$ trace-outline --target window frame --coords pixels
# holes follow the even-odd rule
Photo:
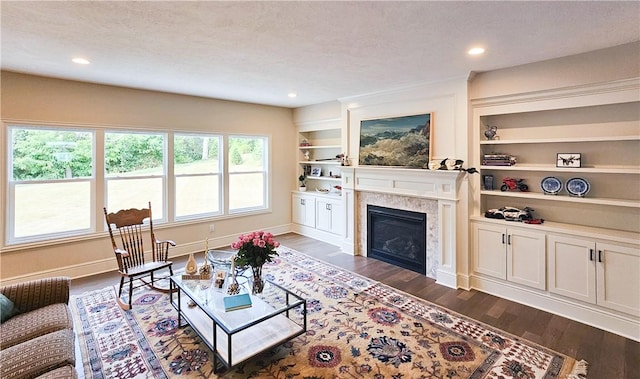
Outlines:
[[[270,210],[270,194],[269,192],[271,179],[270,174],[271,138],[266,135],[232,134],[225,135],[225,154],[226,164],[225,169],[227,181],[225,202],[227,211],[229,215],[241,214],[259,211]],[[230,186],[231,176],[243,174],[255,174],[258,173],[262,173],[264,180],[262,201],[264,205],[258,206],[248,207],[233,209],[232,211],[229,201],[230,199],[228,194],[231,192]],[[261,171],[249,171],[231,172],[229,155],[230,151],[229,138],[236,138],[259,139],[263,140],[263,148],[262,157],[263,163]]]
[[[219,133],[210,133],[184,132],[176,131],[171,133],[172,137],[171,139],[173,144],[171,164],[173,172],[172,179],[172,185],[173,189],[172,196],[172,204],[173,222],[197,220],[207,219],[225,215],[224,200],[227,193],[224,190],[224,183],[226,182],[224,164],[225,160],[224,135]],[[177,174],[175,168],[175,141],[177,136],[214,137],[218,139],[218,173],[213,173],[181,174]],[[177,178],[194,177],[205,177],[208,176],[216,176],[219,196],[218,201],[218,211],[214,212],[203,212],[194,214],[179,216],[177,214]]]
[[[159,205],[152,201],[152,209],[156,209],[160,206],[162,210],[162,217],[157,218],[158,211],[153,213],[153,223],[162,224],[170,223],[170,218],[168,212],[168,196],[169,166],[170,162],[169,157],[169,140],[172,133],[168,131],[164,131],[137,129],[104,129],[102,135],[102,160],[101,164],[103,168],[103,190],[104,196],[103,203],[108,211],[118,211],[109,209],[109,195],[108,186],[110,181],[121,181],[145,179],[161,179],[161,201]],[[107,143],[107,134],[117,134],[161,135],[163,141],[163,145],[162,174],[126,176],[109,176],[106,165]],[[138,207],[145,207],[148,203],[143,203]],[[106,221],[103,228],[106,230]]]
[[[5,215],[6,219],[4,245],[18,245],[86,235],[96,231],[95,215],[96,211],[96,194],[97,134],[95,128],[76,126],[70,127],[51,125],[42,125],[15,123],[5,123],[6,127],[6,174],[3,179],[6,180],[6,210]],[[15,129],[26,129],[89,133],[91,137],[91,167],[91,175],[86,177],[34,180],[14,180],[13,167],[14,150],[12,145],[13,133]],[[21,237],[16,237],[16,209],[15,196],[16,186],[61,183],[84,183],[89,183],[89,227],[79,229],[71,229],[62,232],[44,233]]]
[[[271,158],[272,136],[267,134],[233,133],[219,131],[167,130],[152,128],[106,125],[79,124],[33,123],[18,121],[1,121],[3,128],[2,133],[7,142],[0,145],[0,153],[5,157],[6,161],[1,170],[0,186],[6,190],[1,208],[5,226],[0,231],[0,245],[4,251],[12,251],[27,246],[41,246],[102,237],[107,230],[102,211],[108,200],[107,188],[110,180],[126,180],[140,178],[162,178],[162,204],[151,203],[156,210],[162,205],[162,219],[154,219],[154,223],[164,224],[164,227],[203,223],[215,220],[241,217],[250,214],[258,214],[271,211]],[[31,128],[40,130],[73,131],[90,133],[92,138],[91,150],[92,168],[91,177],[54,179],[49,181],[54,183],[65,182],[89,182],[89,227],[62,232],[46,233],[25,237],[15,238],[16,207],[15,198],[15,186],[22,183],[41,184],[44,180],[13,180],[13,130]],[[220,212],[175,217],[175,194],[176,176],[174,172],[174,139],[176,135],[197,135],[214,136],[220,138],[219,142],[220,172],[212,175],[219,175],[220,195]],[[154,134],[163,136],[163,175],[158,174],[126,177],[108,176],[106,169],[106,137],[108,133],[135,134]],[[230,210],[229,201],[229,181],[234,174],[263,173],[262,206],[247,207]],[[229,138],[237,137],[263,140],[263,150],[262,154],[263,166],[262,170],[252,171],[230,172],[229,161]]]

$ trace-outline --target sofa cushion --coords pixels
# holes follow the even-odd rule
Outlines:
[[[66,329],[44,335],[8,348],[0,350],[0,378],[6,379],[27,378],[34,378],[48,372],[67,365],[75,366],[75,335],[72,330]]]
[[[54,331],[73,328],[73,323],[70,308],[65,304],[61,303],[57,303],[33,310],[33,311],[16,315],[0,325],[0,349],[4,349]]]
[[[75,368],[69,365],[50,371],[37,377],[36,379],[75,379],[78,377]]]
[[[16,314],[19,313],[13,302],[3,294],[0,293],[0,323],[3,323],[10,318]]]

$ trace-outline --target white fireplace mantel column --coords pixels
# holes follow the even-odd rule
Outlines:
[[[342,167],[342,182],[346,225],[345,242],[342,247],[345,252],[355,255],[366,255],[366,251],[360,251],[357,236],[359,218],[367,215],[357,215],[356,204],[358,192],[367,192],[400,196],[437,201],[438,207],[438,225],[437,244],[439,263],[436,273],[436,279],[437,283],[453,288],[457,288],[456,261],[456,219],[459,187],[464,173],[459,171],[431,170],[379,167]]]

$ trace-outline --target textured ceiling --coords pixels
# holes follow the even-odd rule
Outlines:
[[[377,2],[214,2],[210,1],[122,2],[27,2],[2,0],[1,5],[1,67],[5,70],[92,82],[289,107],[296,107],[389,89],[468,76],[471,71],[485,71],[590,51],[640,40],[640,2],[576,2],[457,2],[453,1]],[[469,57],[465,52],[474,45],[484,45],[488,50],[482,57]],[[87,57],[93,64],[83,67],[69,61],[76,56]],[[300,95],[294,99],[286,97],[292,90]]]

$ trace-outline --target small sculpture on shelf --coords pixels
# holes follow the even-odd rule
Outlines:
[[[493,126],[487,125],[486,128],[487,128],[484,132],[484,134],[488,141],[489,140],[493,140],[496,138],[497,130],[497,126]]]

